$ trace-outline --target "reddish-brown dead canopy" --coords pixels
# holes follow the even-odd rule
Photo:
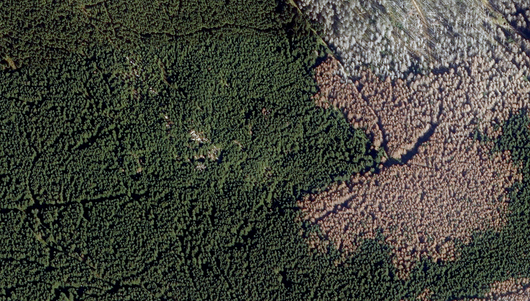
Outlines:
[[[323,193],[309,196],[299,201],[303,218],[319,226],[322,234],[311,234],[308,239],[311,247],[320,248],[331,242],[346,254],[355,251],[364,238],[375,238],[378,228],[382,230],[385,241],[393,247],[393,260],[403,278],[417,261],[422,256],[428,256],[434,260],[455,260],[454,240],[470,241],[473,230],[500,229],[506,221],[507,202],[498,200],[506,199],[506,190],[521,177],[508,152],[490,156],[492,144],[479,143],[471,138],[474,130],[478,128],[490,135],[499,135],[501,130],[494,131],[495,124],[501,124],[512,110],[528,107],[529,83],[518,79],[519,71],[507,63],[475,59],[469,64],[440,75],[418,76],[411,81],[382,81],[367,72],[359,82],[347,83],[338,73],[338,63],[330,58],[316,69],[316,78],[321,91],[314,97],[317,104],[326,107],[332,106],[341,109],[354,127],[363,128],[373,139],[375,148],[383,147],[389,156],[399,159],[410,151],[406,164],[384,167],[379,174],[354,175],[349,182],[331,187]]]

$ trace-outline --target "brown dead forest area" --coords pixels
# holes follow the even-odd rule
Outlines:
[[[310,234],[309,247],[323,249],[331,242],[346,255],[354,252],[364,239],[375,237],[381,229],[385,240],[393,248],[393,264],[398,268],[400,278],[404,278],[422,256],[427,256],[435,260],[455,260],[458,255],[455,251],[455,239],[468,243],[474,231],[500,230],[506,222],[507,204],[507,189],[522,178],[508,151],[491,156],[492,142],[484,143],[472,138],[476,130],[496,138],[503,132],[500,126],[511,112],[516,112],[528,106],[527,96],[530,91],[530,83],[524,81],[517,66],[509,62],[475,58],[464,65],[441,74],[418,75],[408,80],[382,80],[367,70],[359,81],[349,82],[340,75],[340,63],[334,58],[330,57],[316,68],[316,80],[320,89],[314,98],[317,104],[326,108],[332,106],[341,110],[354,127],[363,129],[372,138],[374,149],[382,148],[393,163],[388,162],[380,164],[380,172],[374,174],[354,175],[349,181],[330,187],[322,193],[310,195],[298,202],[304,220],[319,225],[322,235]]]

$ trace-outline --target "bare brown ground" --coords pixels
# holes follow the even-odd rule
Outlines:
[[[495,130],[495,124],[501,124],[512,110],[517,111],[528,106],[529,83],[520,79],[522,75],[509,64],[484,61],[479,58],[467,65],[440,75],[419,76],[410,81],[382,81],[367,72],[361,80],[349,85],[336,73],[337,65],[331,58],[317,68],[316,78],[321,90],[315,97],[317,104],[327,107],[331,105],[341,109],[354,127],[363,128],[373,137],[375,147],[383,146],[391,157],[397,158],[417,147],[417,152],[405,165],[393,165],[374,175],[356,175],[347,183],[331,187],[323,193],[309,196],[299,202],[304,219],[319,225],[322,235],[311,234],[309,241],[310,246],[324,251],[327,244],[331,242],[346,254],[353,252],[365,238],[374,238],[380,228],[386,241],[393,249],[393,261],[399,271],[399,276],[404,278],[422,255],[437,260],[455,260],[455,239],[469,243],[473,232],[501,228],[506,220],[507,202],[503,201],[507,188],[521,178],[508,152],[490,156],[491,144],[481,144],[470,139],[476,127],[490,135],[499,135],[501,130]],[[419,138],[426,141],[417,146]]]

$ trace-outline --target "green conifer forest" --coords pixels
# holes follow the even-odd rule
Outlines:
[[[490,283],[514,277],[530,277],[530,134],[528,114],[514,114],[504,126],[504,134],[495,141],[497,151],[511,150],[515,161],[524,166],[524,181],[514,184],[509,223],[502,232],[476,233],[472,243],[459,245],[460,260],[452,262],[434,262],[426,257],[405,279],[398,278],[390,257],[390,248],[381,238],[365,241],[359,251],[335,264],[342,255],[332,244],[326,254],[309,249],[303,237],[319,228],[299,221],[296,200],[360,173],[377,172],[380,157],[363,131],[353,128],[338,110],[317,107],[311,97],[318,91],[311,69],[328,54],[308,20],[289,4],[274,0],[54,1],[0,1],[0,300],[405,300],[413,300],[428,287],[434,300],[464,300],[485,295]]]

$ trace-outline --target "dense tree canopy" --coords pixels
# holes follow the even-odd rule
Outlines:
[[[268,247],[256,247],[271,216],[290,207],[303,192],[318,189],[372,165],[368,141],[362,132],[353,130],[337,111],[318,109],[309,98],[315,89],[309,68],[323,52],[309,34],[294,36],[286,31],[262,32],[252,28],[221,28],[187,36],[165,45],[139,47],[130,51],[101,46],[70,54],[62,62],[1,73],[2,121],[2,221],[5,226],[2,259],[7,269],[2,270],[4,297],[16,299],[31,295],[44,299],[55,299],[62,295],[75,298],[115,299],[125,297],[136,299],[167,297],[212,299],[214,294],[229,299],[262,292],[254,286],[270,287],[269,279],[258,276],[278,277],[268,272],[255,273],[266,266],[261,260],[276,260],[262,254]],[[224,286],[226,291],[203,289]],[[250,270],[254,280],[246,284]],[[278,233],[294,233],[292,228]]]
[[[0,72],[0,275],[0,300],[332,300],[336,299],[379,300],[413,299],[427,287],[434,292],[433,299],[446,300],[482,295],[491,281],[530,274],[527,265],[529,226],[528,167],[524,167],[525,181],[514,188],[513,211],[506,232],[480,234],[471,246],[461,246],[461,261],[435,264],[427,259],[405,280],[397,279],[388,248],[381,239],[367,240],[356,254],[344,260],[332,245],[326,255],[310,251],[303,236],[320,230],[297,221],[296,199],[360,172],[371,170],[377,160],[363,131],[353,129],[338,110],[317,108],[310,97],[317,91],[310,69],[325,53],[301,16],[284,4],[268,1],[150,1],[148,5],[117,1],[90,3],[75,1],[59,4],[7,1],[0,4],[7,33],[0,38],[4,70]],[[528,164],[530,134],[526,115],[516,115],[506,125],[505,135],[498,141],[498,150],[511,149],[520,164]],[[45,34],[51,28],[57,35]]]

